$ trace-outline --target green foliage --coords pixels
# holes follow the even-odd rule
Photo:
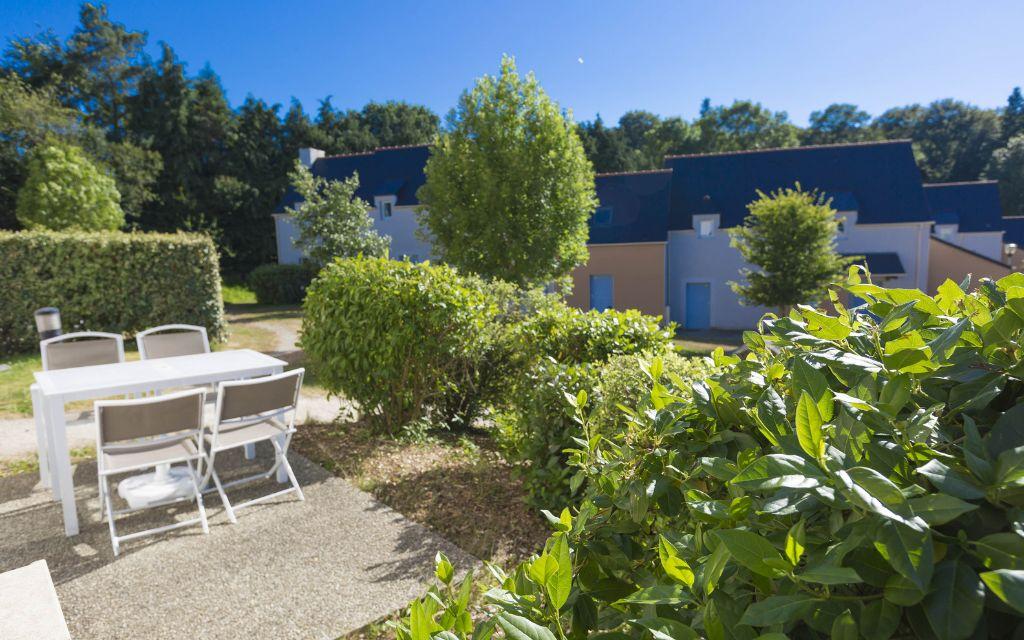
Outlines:
[[[754,265],[758,270],[741,269],[740,274],[744,281],[729,283],[744,304],[783,307],[815,301],[823,295],[827,286],[843,272],[849,261],[838,254],[835,243],[838,222],[834,210],[815,193],[802,191],[798,183],[795,189],[789,188],[766,194],[759,192],[759,199],[748,205],[749,213],[742,226],[730,230],[731,246],[737,248],[746,263]]]
[[[28,177],[18,193],[17,216],[20,223],[28,229],[95,231],[118,230],[124,223],[124,214],[120,207],[120,196],[113,179],[101,171],[76,147],[53,143],[35,150],[28,163]]]
[[[255,295],[257,303],[265,305],[288,305],[301,304],[305,296],[306,290],[312,280],[316,275],[316,270],[310,264],[266,264],[258,267],[251,273],[248,279],[248,283]]]
[[[500,306],[475,280],[461,277],[454,269],[443,265],[416,264],[362,256],[337,260],[325,267],[307,290],[300,343],[325,388],[358,402],[365,416],[389,433],[426,415],[440,422],[455,420],[468,425],[499,391],[502,346],[496,324]]]
[[[879,131],[870,127],[871,115],[852,104],[837,104],[830,105],[823,110],[812,112],[809,119],[809,126],[801,133],[801,143],[807,145],[818,145],[870,141],[880,138]]]
[[[217,256],[213,243],[204,235],[186,234],[66,233],[29,231],[23,232],[0,232],[0,281],[6,283],[7,290],[0,305],[0,352],[13,353],[37,348],[38,338],[32,313],[40,307],[54,306],[60,309],[65,332],[82,330],[105,331],[129,335],[160,324],[183,323],[205,326],[212,340],[223,340],[226,331],[221,296]]]
[[[733,151],[766,148],[791,147],[799,145],[798,128],[790,123],[786,112],[773,112],[758,103],[747,101],[735,101],[732,105],[711,107],[703,111],[695,125],[699,129],[702,148],[709,151]]]
[[[603,377],[602,370],[606,361],[644,353],[662,353],[669,349],[674,327],[660,327],[658,319],[632,311],[583,312],[558,302],[550,302],[525,318],[513,328],[518,356],[522,359],[521,378],[510,390],[511,406],[499,416],[501,446],[508,458],[520,464],[524,485],[530,500],[538,506],[547,507],[565,504],[580,492],[581,482],[572,480],[572,471],[567,467],[565,449],[572,447],[577,428],[572,416],[566,412],[566,398],[594,388]]]
[[[839,305],[836,317],[803,305],[786,317],[765,316],[761,333],[747,332],[748,357],[715,356],[721,372],[682,388],[674,382],[646,385],[649,395],[633,409],[628,428],[612,434],[594,433],[588,394],[567,398],[580,427],[571,465],[589,481],[579,508],[548,517],[556,531],[542,553],[507,573],[490,566],[493,586],[483,595],[488,606],[471,627],[453,620],[454,594],[437,588],[413,605],[419,619],[396,621],[399,637],[421,640],[424,628],[448,638],[490,638],[496,627],[529,638],[631,637],[675,638],[933,638],[941,640],[1017,637],[1024,612],[1024,534],[1022,530],[1024,438],[1021,336],[1024,331],[1024,276],[1015,273],[997,282],[985,281],[972,293],[948,280],[932,298],[916,290],[883,288],[862,281],[854,269],[846,289],[869,302],[866,309],[851,312]],[[648,369],[653,381],[662,365],[655,359]]]
[[[353,257],[359,255],[378,256],[387,255],[390,239],[377,233],[367,212],[370,205],[354,195],[359,185],[358,173],[344,180],[329,180],[313,175],[309,169],[297,162],[291,177],[293,187],[302,200],[289,209],[298,232],[296,244],[314,266],[321,267],[336,258]]]
[[[472,90],[463,93],[450,117],[448,131],[436,140],[425,169],[426,182],[417,195],[423,207],[420,216],[441,258],[465,271],[522,285],[543,284],[562,277],[586,260],[587,223],[597,204],[592,169],[572,122],[544,92],[532,74],[521,78],[511,57],[503,57],[499,77],[483,76]]]
[[[985,173],[985,177],[999,181],[999,189],[1004,215],[1009,216],[1019,216],[1024,215],[1024,133],[1010,139],[1004,147],[995,151]]]

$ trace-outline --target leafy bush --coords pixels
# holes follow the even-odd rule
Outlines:
[[[16,213],[19,222],[28,229],[72,230],[91,231],[118,230],[124,223],[124,214],[120,205],[120,196],[114,179],[99,170],[78,147],[62,144],[50,144],[32,151],[27,167],[28,176],[18,193]]]
[[[224,339],[226,329],[221,298],[217,253],[212,241],[206,236],[191,234],[62,233],[45,231],[0,232],[0,280],[7,288],[0,300],[0,351],[7,353],[32,350],[39,343],[32,314],[38,307],[53,306],[60,308],[65,332],[80,330],[106,331],[130,335],[140,330],[167,323],[187,323],[205,326],[212,340]]]
[[[460,592],[450,587],[452,571],[439,571],[442,587],[412,605],[409,617],[395,625],[400,640],[423,640],[444,629],[448,638],[488,638],[499,628],[509,637],[551,640],[603,632],[612,637],[743,639],[766,638],[1017,638],[1024,629],[1024,396],[1022,336],[1024,329],[1024,274],[1014,274],[969,293],[947,280],[934,298],[912,289],[882,289],[852,275],[847,289],[869,304],[851,313],[836,302],[838,316],[801,306],[785,318],[765,317],[761,333],[747,332],[748,358],[718,357],[724,370],[683,390],[674,384],[650,383],[648,397],[636,407],[627,429],[608,435],[594,433],[585,392],[572,399],[580,437],[571,463],[589,482],[577,512],[548,516],[557,530],[541,554],[507,574],[492,567],[498,585],[484,595],[490,607],[472,627]],[[661,361],[650,366],[652,381],[661,378]]]
[[[546,300],[542,300],[510,330],[516,340],[521,372],[510,396],[512,406],[499,417],[499,440],[507,458],[519,463],[525,489],[532,503],[545,507],[567,504],[580,490],[581,482],[571,482],[572,472],[566,465],[565,450],[571,446],[576,427],[566,409],[565,394],[575,395],[580,390],[594,388],[602,377],[602,369],[606,360],[646,353],[663,353],[669,349],[674,329],[661,327],[658,318],[644,315],[636,311],[583,311],[570,307],[549,295]]]
[[[541,358],[547,357],[564,364],[573,364],[604,361],[613,356],[660,350],[669,344],[674,333],[674,325],[662,328],[659,317],[647,316],[635,310],[582,311],[559,302],[550,302],[525,319],[517,333],[524,352],[531,352]]]
[[[323,269],[307,290],[300,343],[326,388],[359,402],[365,415],[389,432],[432,412],[442,421],[457,420],[466,424],[500,391],[501,354],[505,353],[497,329],[498,304],[473,279],[464,278],[448,266],[410,263],[377,258],[360,257],[337,260]]]
[[[304,298],[306,290],[316,273],[315,268],[307,264],[268,264],[260,266],[253,270],[248,279],[248,283],[255,294],[257,303],[267,305],[277,305],[300,304]]]

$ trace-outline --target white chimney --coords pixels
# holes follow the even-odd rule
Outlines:
[[[300,148],[298,151],[299,161],[307,168],[311,168],[315,161],[326,156],[324,150],[313,148]]]

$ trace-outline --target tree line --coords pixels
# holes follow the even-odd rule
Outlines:
[[[335,108],[328,95],[311,114],[295,99],[286,108],[249,95],[236,107],[231,106],[215,72],[208,66],[191,76],[169,43],[161,43],[158,57],[146,54],[147,35],[112,20],[104,4],[82,4],[78,27],[63,41],[52,30],[12,40],[0,60],[0,227],[16,228],[16,194],[24,183],[31,150],[52,138],[81,148],[116,181],[128,228],[166,231],[182,229],[210,233],[219,245],[225,270],[244,273],[274,256],[273,226],[269,214],[284,195],[299,147],[314,146],[333,154],[366,151],[377,147],[431,142],[441,129],[441,119],[427,107],[403,102],[369,103],[360,110]],[[792,123],[785,112],[772,110],[749,100],[714,106],[705,98],[697,118],[664,117],[642,110],[629,111],[610,127],[599,117],[575,126],[585,151],[598,173],[660,168],[664,155],[911,138],[925,180],[932,182],[999,178],[1007,214],[1024,215],[1024,96],[1015,88],[1003,109],[985,109],[952,99],[889,109],[875,118],[852,104],[834,104],[812,114],[807,128]]]

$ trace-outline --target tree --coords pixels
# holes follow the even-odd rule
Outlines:
[[[701,151],[700,134],[697,128],[678,117],[671,117],[663,120],[656,124],[645,136],[643,150],[649,166],[652,168],[661,167],[666,155],[695,153]]]
[[[587,157],[593,165],[595,171],[599,173],[621,172],[634,169],[633,158],[624,138],[619,129],[606,127],[599,113],[593,122],[580,123],[577,128],[577,133],[583,145]]]
[[[642,110],[632,110],[623,114],[618,121],[618,127],[622,134],[628,147],[634,150],[641,150],[645,143],[646,135],[660,123],[661,119],[658,115]]]
[[[96,167],[79,148],[54,142],[37,148],[29,159],[27,180],[18,193],[17,214],[19,222],[27,228],[43,228],[57,230],[116,230],[124,224],[124,214],[119,205],[120,197],[114,180]]]
[[[374,139],[376,146],[401,146],[428,143],[438,134],[440,121],[438,116],[425,106],[415,105],[400,101],[388,101],[383,103],[371,102],[364,106],[360,114],[361,123]]]
[[[1003,211],[1005,216],[1024,216],[1024,133],[1010,139],[1006,146],[995,151],[990,162],[985,171],[985,177],[999,181],[999,188]]]
[[[871,116],[865,111],[858,109],[856,105],[835,103],[828,106],[822,111],[815,111],[811,113],[809,127],[802,132],[801,139],[802,144],[809,145],[818,145],[865,141],[879,138],[879,133],[869,127]]]
[[[770,194],[759,192],[759,198],[748,205],[749,214],[742,226],[730,230],[731,246],[737,248],[745,261],[758,269],[743,268],[740,272],[745,282],[731,282],[730,286],[739,296],[743,304],[782,308],[783,313],[796,304],[813,302],[825,292],[827,286],[842,274],[849,261],[838,254],[835,243],[838,222],[834,210],[815,193],[802,191],[798,183],[795,188],[782,189]]]
[[[932,182],[964,181],[977,180],[1000,142],[1000,126],[999,117],[994,111],[983,109],[953,99],[946,99],[931,103],[923,113],[915,129],[913,138],[920,153],[919,164],[926,180]]]
[[[798,130],[789,120],[785,111],[773,112],[765,108],[761,104],[748,101],[735,101],[731,106],[702,107],[703,114],[696,123],[700,133],[701,145],[704,151],[713,152],[732,151],[795,146],[799,144]]]
[[[504,56],[498,77],[483,75],[472,90],[464,92],[448,118],[448,131],[434,143],[425,170],[427,183],[419,190],[420,216],[441,258],[461,269],[523,285],[545,283],[563,277],[587,259],[588,220],[597,205],[592,168],[571,118],[545,93],[532,73],[520,77],[512,57]]]
[[[338,257],[373,256],[386,256],[391,239],[377,233],[368,214],[369,204],[354,195],[360,184],[357,174],[343,180],[328,180],[313,175],[309,169],[297,162],[290,176],[292,186],[303,200],[289,209],[299,233],[296,243],[312,264],[319,268]]]
[[[1021,87],[1015,87],[1011,93],[1007,100],[1007,105],[1002,114],[1002,132],[1003,138],[1006,142],[1024,132],[1024,96],[1021,91]]]
[[[906,106],[890,108],[881,114],[872,122],[871,126],[882,138],[890,140],[907,139],[913,139],[918,130],[919,124],[923,118],[925,109],[920,105],[915,104]]]

